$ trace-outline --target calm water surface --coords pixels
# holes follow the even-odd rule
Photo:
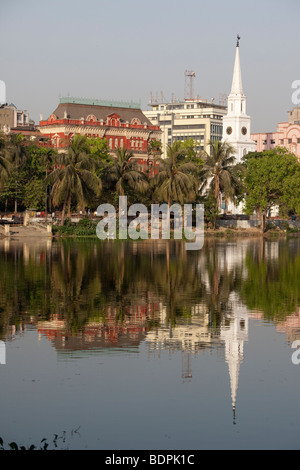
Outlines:
[[[51,448],[123,450],[156,449],[166,450],[227,449],[300,449],[300,365],[292,363],[292,343],[300,337],[300,238],[279,241],[243,240],[229,242],[207,240],[203,249],[197,252],[187,252],[182,242],[145,242],[55,241],[47,240],[36,243],[21,243],[17,241],[0,241],[0,424],[0,435],[5,441],[28,445],[46,438]]]

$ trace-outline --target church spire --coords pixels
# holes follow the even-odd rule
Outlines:
[[[239,47],[240,37],[238,34],[237,36],[236,55],[235,60],[233,76],[231,92],[231,95],[244,95],[243,90],[242,81],[241,68],[240,64]]]

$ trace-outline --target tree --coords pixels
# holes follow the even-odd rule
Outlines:
[[[185,160],[186,154],[186,150],[181,141],[175,141],[172,145],[168,145],[167,150],[167,159],[159,158],[159,172],[151,181],[151,185],[155,188],[153,195],[154,200],[167,202],[169,206],[174,202],[177,202],[181,204],[188,202],[194,202],[196,199],[198,191],[198,182],[196,176],[198,168],[195,162]]]
[[[147,163],[147,173],[149,178],[151,172],[150,167],[150,162],[152,161],[152,165],[153,170],[156,163],[157,158],[159,158],[162,154],[162,146],[161,142],[156,140],[157,139],[149,139],[148,143],[147,144],[147,156],[148,154]]]
[[[6,150],[7,140],[4,134],[0,134],[0,176],[8,176],[10,168],[10,165],[7,156]]]
[[[47,178],[52,170],[57,158],[57,149],[40,147],[35,144],[27,147],[30,158],[28,172],[28,182],[26,183],[24,199],[25,207],[34,207],[41,210],[45,210],[45,214],[47,218],[48,200],[48,188],[49,190]]]
[[[245,189],[246,193],[245,198],[245,213],[250,214],[256,211],[259,215],[261,222],[261,230],[265,232],[265,219],[270,210],[276,206],[283,206],[295,212],[300,212],[300,163],[295,155],[288,153],[287,149],[278,148],[258,153],[250,154],[244,159],[247,171],[244,180]]]
[[[88,203],[95,200],[95,197],[99,197],[102,187],[101,181],[95,173],[96,165],[95,160],[87,153],[88,148],[84,139],[74,139],[73,144],[69,147],[67,152],[58,156],[57,161],[58,167],[51,172],[46,181],[53,185],[51,194],[53,198],[53,204],[58,205],[63,204],[62,217],[62,225],[64,220],[66,208],[67,208],[69,219],[71,216],[71,203],[76,204],[77,208],[84,210]]]
[[[16,214],[18,210],[18,201],[22,199],[22,189],[23,187],[22,178],[24,171],[25,166],[28,161],[28,153],[26,149],[24,136],[21,134],[11,134],[5,149],[6,158],[9,162],[8,173],[11,178],[10,182],[12,186],[12,181],[14,181],[14,197],[15,201],[14,208]]]
[[[235,150],[231,145],[226,142],[222,142],[218,141],[214,142],[210,141],[211,150],[211,154],[204,152],[203,156],[204,162],[203,168],[201,172],[200,180],[202,184],[201,189],[202,194],[207,189],[208,193],[213,192],[216,202],[217,208],[220,209],[221,203],[221,195],[222,193],[227,203],[228,200],[234,201],[237,196],[241,194],[242,187],[238,172],[241,170],[241,165],[235,165],[236,158],[234,157]]]
[[[127,188],[128,187],[138,193],[145,193],[149,187],[146,176],[137,168],[137,162],[133,158],[133,153],[124,147],[122,148],[117,148],[115,154],[112,159],[112,164],[108,168],[105,177],[108,182],[113,184],[119,196],[124,196]]]

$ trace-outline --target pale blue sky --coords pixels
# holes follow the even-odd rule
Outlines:
[[[277,123],[287,120],[287,113],[293,106],[291,99],[293,81],[300,79],[300,0],[253,0],[249,2],[233,0],[223,1],[179,0],[50,0],[0,0],[0,78],[6,82],[7,100],[22,109],[26,109],[37,123],[41,112],[47,118],[58,104],[59,95],[121,100],[141,101],[142,108],[146,110],[151,90],[154,95],[162,90],[167,100],[174,96],[184,99],[184,71],[188,69],[196,72],[194,83],[195,94],[208,99],[212,97],[218,102],[220,93],[228,95],[231,85],[237,32],[241,35],[240,50],[244,90],[248,99],[248,112],[252,117],[252,132],[259,132],[276,130]]]

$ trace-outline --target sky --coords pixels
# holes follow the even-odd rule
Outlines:
[[[209,100],[213,97],[218,104],[220,96],[230,94],[237,34],[241,35],[240,54],[244,92],[247,97],[247,112],[252,118],[252,132],[275,132],[278,123],[287,121],[288,111],[292,109],[292,83],[300,78],[300,0],[253,0],[249,2],[233,0],[150,0],[25,0],[0,0],[0,80],[5,81],[7,101],[16,105],[20,109],[28,110],[31,118],[38,124],[41,113],[47,119],[58,105],[60,95],[108,100],[141,102],[142,109],[149,109],[150,92],[154,96],[163,94],[165,100],[184,98],[185,70],[195,70],[194,94]]]

